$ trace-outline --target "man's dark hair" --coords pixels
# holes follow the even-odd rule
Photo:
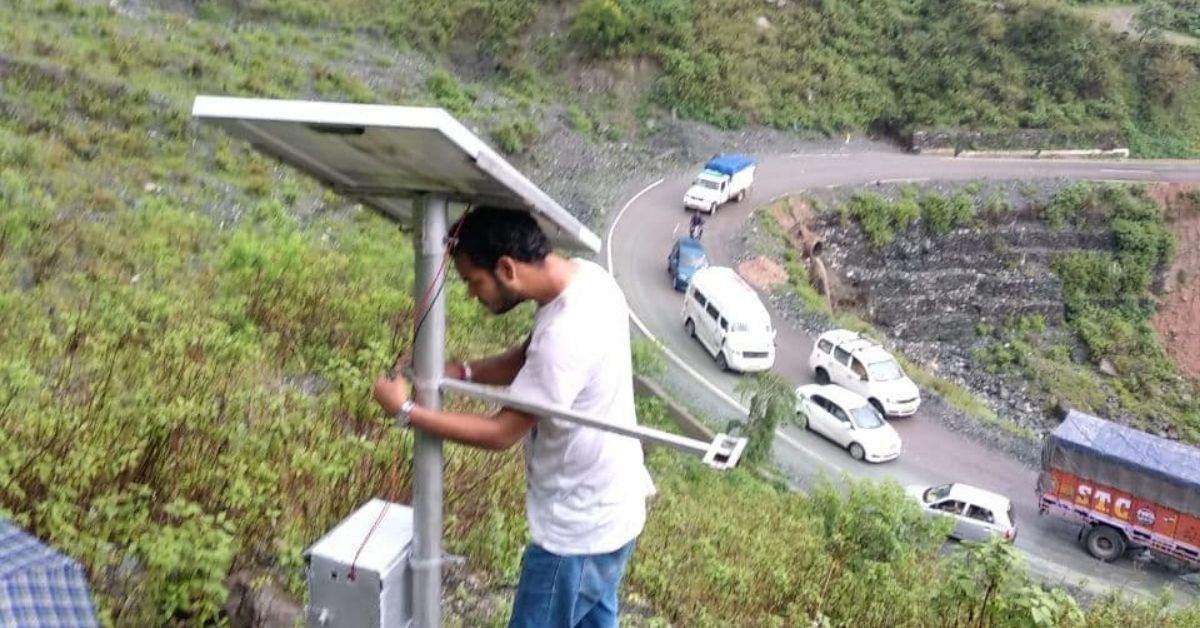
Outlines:
[[[534,218],[526,212],[487,206],[478,206],[466,214],[449,230],[451,234],[457,233],[457,239],[451,250],[454,255],[463,254],[476,267],[493,271],[500,257],[508,256],[519,262],[530,263],[541,262],[552,250],[548,239]]]

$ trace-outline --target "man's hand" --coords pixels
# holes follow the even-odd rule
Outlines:
[[[392,378],[384,375],[375,381],[373,392],[374,398],[388,416],[394,416],[399,412],[401,405],[409,398],[408,383],[400,373],[396,373]]]

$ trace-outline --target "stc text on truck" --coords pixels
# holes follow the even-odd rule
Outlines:
[[[1062,424],[1046,437],[1042,454],[1042,472],[1038,480],[1039,512],[1081,522],[1080,537],[1089,553],[1102,561],[1113,561],[1130,549],[1147,549],[1160,563],[1200,570],[1200,449],[1071,410]]]

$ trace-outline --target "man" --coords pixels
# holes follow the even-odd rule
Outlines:
[[[692,214],[689,225],[689,235],[692,239],[699,240],[703,234],[704,221],[699,212],[697,211]]]
[[[645,498],[654,491],[638,440],[551,418],[541,418],[506,407],[491,416],[444,412],[417,406],[409,399],[407,382],[400,377],[382,377],[375,383],[374,397],[385,411],[422,430],[468,445],[501,451],[524,439],[527,482],[526,506],[532,540],[525,550],[509,627],[562,626],[604,627],[617,625],[618,588],[635,541],[645,522]],[[546,405],[565,408],[622,425],[635,425],[627,304],[612,276],[592,262],[557,256],[535,220],[525,212],[483,207],[468,213],[450,233],[458,233],[451,250],[457,270],[473,297],[495,314],[504,314],[523,301],[533,300],[538,306],[531,335],[522,345],[490,358],[446,367],[447,375],[485,384],[509,386],[513,395]]]

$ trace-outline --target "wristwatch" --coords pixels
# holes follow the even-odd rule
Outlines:
[[[411,398],[404,401],[401,406],[395,417],[398,427],[407,427],[411,421],[411,412],[416,407],[416,403]]]

